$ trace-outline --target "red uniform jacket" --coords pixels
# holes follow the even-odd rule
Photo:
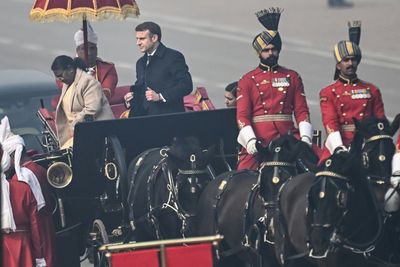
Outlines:
[[[10,199],[17,231],[8,234],[2,233],[3,242],[2,251],[2,266],[13,267],[31,267],[35,266],[34,262],[36,258],[43,258],[43,246],[44,244],[40,234],[40,221],[37,209],[36,201],[32,192],[28,184],[18,181],[16,174],[9,180],[10,190]]]
[[[304,91],[302,80],[299,74],[294,71],[277,65],[276,67],[267,69],[267,68],[258,67],[243,76],[239,82],[237,94],[237,122],[240,129],[248,125],[252,126],[257,139],[261,141],[265,147],[273,139],[290,131],[297,132],[292,117],[293,114],[297,123],[304,121],[309,121],[309,111]],[[252,155],[247,154],[246,150],[243,148],[239,155],[238,169],[242,169],[246,168],[255,169],[258,167],[256,160]],[[276,115],[271,117],[260,115]]]
[[[43,251],[46,262],[47,267],[55,267],[55,250],[56,246],[55,241],[55,229],[52,216],[52,211],[54,208],[54,201],[51,197],[50,187],[47,181],[47,171],[41,166],[31,161],[23,163],[23,167],[27,168],[33,172],[37,178],[40,184],[44,198],[45,198],[46,206],[39,211],[40,226],[39,229],[41,237],[44,242]]]
[[[117,73],[115,67],[113,63],[105,62],[98,58],[96,62],[96,66],[95,73],[93,74],[96,78],[101,84],[103,89],[103,91],[109,101],[111,98],[114,94],[116,86],[118,82],[118,78]]]
[[[340,131],[342,139],[344,145],[348,146],[353,141],[355,126],[354,128],[353,118],[360,120],[373,116],[380,118],[385,118],[384,106],[381,94],[378,88],[372,84],[358,79],[355,79],[351,81],[340,78],[335,82],[320,91],[320,106],[322,114],[322,119],[327,135],[336,131]],[[329,157],[329,152],[326,148],[321,161]]]
[[[96,62],[96,66],[92,75],[100,82],[104,93],[108,100],[110,100],[114,94],[116,86],[118,82],[118,76],[115,67],[113,63],[106,62],[98,58]],[[52,98],[51,104],[54,110],[56,109],[60,96]],[[58,80],[56,82],[58,87],[62,90],[63,83]]]

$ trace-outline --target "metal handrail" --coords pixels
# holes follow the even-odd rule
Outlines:
[[[158,247],[171,245],[186,244],[213,242],[214,245],[216,245],[223,239],[223,235],[212,235],[214,236],[192,237],[190,238],[176,239],[160,240],[135,243],[129,243],[125,244],[121,243],[114,243],[102,245],[99,249],[99,251],[116,252],[122,250],[139,249],[153,247]]]

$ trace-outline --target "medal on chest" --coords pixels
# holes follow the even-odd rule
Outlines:
[[[289,87],[290,85],[290,78],[288,77],[285,77],[281,78],[273,78],[272,81],[272,87]]]
[[[366,99],[371,98],[371,96],[370,89],[368,88],[364,89],[355,89],[351,90],[351,98],[354,99]]]

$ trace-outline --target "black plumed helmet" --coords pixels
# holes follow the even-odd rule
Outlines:
[[[358,45],[359,45],[360,41],[361,33],[361,21],[357,20],[359,21],[356,21],[348,22],[349,32],[349,40],[354,43]]]
[[[256,12],[256,15],[261,24],[267,29],[270,30],[277,31],[281,14],[283,11],[283,9],[278,7],[274,8],[275,7],[272,7],[268,9],[259,10],[261,11]]]

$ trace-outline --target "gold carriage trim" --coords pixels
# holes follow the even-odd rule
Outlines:
[[[354,132],[355,130],[356,129],[354,124],[348,124],[346,125],[341,125],[340,128],[342,131],[347,131]]]
[[[270,121],[292,121],[292,115],[286,114],[277,114],[273,115],[263,115],[255,116],[252,120],[253,123],[263,122]]]

